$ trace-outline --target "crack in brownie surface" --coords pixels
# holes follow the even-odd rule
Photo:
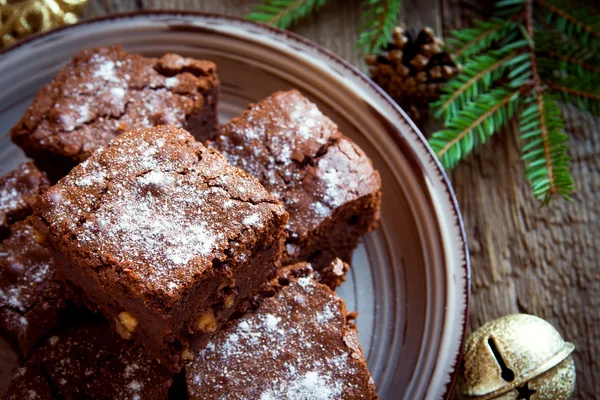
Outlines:
[[[212,331],[233,312],[237,303],[252,295],[274,273],[282,247],[287,214],[280,202],[247,173],[228,164],[220,154],[203,146],[184,130],[166,126],[134,131],[120,136],[77,167],[41,197],[33,220],[41,234],[46,236],[65,264],[63,276],[82,289],[89,305],[98,307],[111,321],[123,317],[136,319],[131,333],[140,332],[137,336],[159,358],[173,369],[190,335],[207,326],[197,322],[206,314],[213,318],[216,325],[209,326]],[[164,341],[172,343],[161,350]],[[170,355],[160,354],[163,349]]]

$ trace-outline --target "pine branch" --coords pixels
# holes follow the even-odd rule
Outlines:
[[[534,93],[525,100],[525,105],[519,117],[521,138],[526,144],[522,147],[522,158],[526,164],[526,176],[530,183],[535,197],[547,204],[553,195],[557,194],[567,199],[571,199],[570,195],[575,187],[569,171],[570,158],[567,154],[567,137],[564,133],[564,124],[558,105],[548,96],[537,93]]]
[[[283,29],[287,28],[294,23],[301,19],[306,17],[326,4],[328,0],[263,0],[261,4],[255,5],[253,11],[246,17],[251,20],[268,24]]]
[[[522,149],[523,159],[526,163],[526,176],[530,182],[534,195],[547,204],[553,195],[558,194],[568,199],[573,189],[573,182],[568,170],[569,164],[565,143],[567,139],[563,132],[564,124],[557,105],[549,97],[543,94],[544,89],[539,72],[535,50],[533,15],[533,0],[527,0],[525,4],[525,24],[528,35],[533,45],[530,50],[532,73],[532,91],[529,99],[529,106],[526,106],[521,114],[520,129],[522,139],[529,141]]]
[[[600,87],[596,86],[587,86],[581,87],[583,85],[565,83],[563,79],[563,84],[550,81],[545,82],[552,91],[554,98],[564,103],[572,104],[579,109],[590,113],[597,116],[600,116]],[[581,88],[576,90],[575,87],[579,87]]]
[[[444,129],[433,134],[428,141],[445,168],[451,169],[463,158],[472,151],[475,146],[485,143],[487,139],[508,122],[512,117],[519,104],[520,94],[520,89],[514,90],[501,87],[492,89],[487,93],[482,94],[478,97],[476,102],[469,102],[451,121],[447,121]]]
[[[386,46],[391,36],[391,32],[398,22],[401,5],[401,0],[365,0],[363,4],[366,10],[362,17],[362,24],[359,29],[361,32],[358,40],[357,45],[365,54],[374,54]]]
[[[475,28],[468,28],[454,31],[451,33],[454,38],[447,40],[453,55],[458,61],[462,63],[470,57],[479,54],[492,47],[505,43],[509,43],[518,37],[517,22],[496,17],[486,21],[475,21]]]
[[[553,60],[547,62],[549,65],[552,61],[552,64],[558,68],[556,69],[563,70],[567,69],[582,75],[585,69],[586,70],[600,75],[600,68],[597,63],[591,64],[582,60],[581,58],[576,58],[572,56],[563,54],[553,51],[548,51],[546,54],[542,53]]]
[[[548,29],[544,27],[536,27],[535,34],[536,53],[540,56],[549,59],[544,67],[551,70],[560,71],[567,69],[571,72],[587,70],[596,73],[600,73],[600,55],[586,47],[573,38],[553,29]]]
[[[592,8],[572,0],[536,0],[536,4],[546,11],[546,19],[548,23],[553,23],[556,28],[567,35],[577,39],[585,46],[594,51],[600,51],[600,16],[597,11]]]
[[[490,51],[482,55],[473,57],[465,64],[457,77],[447,83],[444,88],[440,100],[431,105],[437,108],[434,114],[436,118],[444,117],[447,122],[455,117],[465,104],[474,101],[479,94],[487,92],[493,85],[497,85],[500,80],[504,80],[504,86],[515,89],[527,84],[527,82],[531,77],[530,72],[531,68],[529,54],[521,52],[527,45],[527,41],[519,41],[506,46],[502,51]],[[509,76],[507,71],[511,71]]]

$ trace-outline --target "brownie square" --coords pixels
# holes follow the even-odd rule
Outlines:
[[[245,113],[221,127],[217,139],[208,145],[221,152],[229,162],[255,176],[267,189],[281,200],[289,214],[288,235],[284,263],[310,261],[317,270],[325,269],[336,256],[349,263],[360,236],[375,228],[379,219],[381,181],[369,158],[356,144],[339,132],[337,126],[312,103],[295,90],[274,94],[257,104],[251,105]],[[343,277],[333,274],[322,273],[323,280],[333,287],[337,285]]]
[[[115,46],[84,50],[79,53],[59,72],[55,78],[39,92],[20,120],[11,130],[12,140],[43,169],[49,172],[54,181],[63,176],[74,166],[89,157],[93,151],[105,145],[114,137],[124,132],[137,128],[168,124],[186,128],[199,139],[204,139],[215,133],[217,121],[217,100],[220,86],[213,62],[184,58],[175,54],[167,54],[160,58],[153,58],[127,53],[119,46]]]
[[[291,266],[279,280],[280,289],[273,297],[265,299],[257,310],[229,323],[227,327],[215,334],[208,343],[192,351],[193,359],[186,368],[188,393],[191,400],[234,399],[378,399],[375,388],[359,344],[356,326],[350,321],[356,316],[348,313],[343,301],[327,286],[319,283],[306,273],[307,264]]]
[[[2,399],[11,400],[37,399],[42,400],[67,399],[71,400],[86,399],[139,399],[166,400],[172,380],[172,373],[160,365],[156,360],[144,353],[141,347],[125,340],[110,332],[109,328],[104,321],[91,321],[87,320],[67,329],[48,339],[15,375],[8,390]]]
[[[56,264],[47,248],[36,242],[35,234],[31,225],[26,221],[19,221],[11,226],[11,235],[0,244],[0,327],[4,335],[19,351],[23,359],[27,358],[34,347],[58,325],[60,312],[66,307],[66,303],[61,283],[56,274]]]
[[[38,170],[32,162],[26,162],[19,165],[16,169],[1,177],[0,178],[0,240],[6,238],[9,233],[9,225],[15,222],[24,219],[31,214],[33,205],[37,199],[38,195],[45,191],[49,186],[49,182],[45,173]]]
[[[133,337],[164,364],[175,371],[192,335],[214,331],[236,310],[236,306],[255,294],[262,284],[274,276],[282,252],[288,216],[282,204],[247,173],[230,165],[218,152],[206,148],[184,130],[169,125],[133,131],[119,136],[106,147],[96,152],[40,197],[32,219],[40,235],[44,236],[60,260],[62,275],[79,290],[87,304],[100,310],[124,337]]]

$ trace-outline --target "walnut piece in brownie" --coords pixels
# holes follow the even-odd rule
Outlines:
[[[347,312],[343,301],[328,287],[315,281],[311,276],[304,276],[304,270],[297,279],[289,271],[281,290],[271,298],[266,298],[258,309],[229,324],[226,328],[214,335],[207,344],[192,351],[193,359],[186,368],[188,392],[190,399],[255,399],[266,400],[283,399],[294,400],[313,399],[377,399],[375,388],[358,341],[358,334],[355,326],[350,320],[355,316]],[[303,265],[296,265],[292,269],[303,269]]]
[[[37,199],[38,195],[45,191],[49,186],[49,182],[45,174],[37,169],[33,163],[26,162],[19,165],[16,169],[1,177],[0,178],[0,240],[6,238],[9,233],[9,225],[17,221],[24,219],[32,213],[32,207]]]
[[[97,151],[86,161],[75,167],[67,176],[41,196],[32,219],[41,236],[45,236],[61,262],[62,275],[81,291],[87,304],[100,310],[124,337],[133,337],[164,364],[176,372],[179,368],[179,360],[192,335],[215,331],[235,310],[237,305],[254,295],[275,273],[281,256],[288,217],[282,204],[247,173],[230,165],[218,152],[206,148],[184,130],[169,125],[128,132],[116,138],[106,147]]]
[[[11,235],[0,244],[0,327],[3,333],[20,351],[22,358],[27,358],[35,346],[59,324],[59,312],[66,307],[62,286],[56,275],[56,265],[47,248],[36,242],[34,231],[28,221],[19,221],[11,226]]]
[[[245,113],[222,126],[216,139],[209,146],[221,152],[229,162],[256,177],[266,188],[283,202],[290,216],[284,264],[300,261],[310,261],[317,271],[328,265],[338,256],[348,263],[361,235],[375,228],[379,217],[381,181],[369,158],[358,146],[339,132],[337,126],[312,103],[295,90],[286,92],[279,92],[250,107]],[[322,273],[324,281],[335,287],[343,277]]]
[[[41,90],[20,120],[11,130],[12,140],[43,169],[49,171],[54,181],[67,173],[73,166],[89,157],[93,151],[105,145],[113,138],[121,133],[138,128],[167,124],[184,127],[199,139],[205,140],[215,132],[217,121],[217,101],[220,85],[217,77],[215,63],[183,57],[175,54],[168,54],[159,59],[126,53],[120,46],[116,46],[84,50],[77,54],[58,74],[55,79]]]
[[[146,354],[141,347],[125,340],[112,333],[104,321],[85,321],[50,338],[35,353],[22,368],[18,370],[3,400],[12,400],[37,399],[41,400],[60,399],[70,400],[83,399],[100,399],[131,400],[136,399],[167,400],[173,374]]]

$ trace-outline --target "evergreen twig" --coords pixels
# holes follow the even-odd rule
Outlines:
[[[398,22],[399,14],[401,6],[401,0],[364,0],[363,4],[366,11],[364,13],[362,17],[362,24],[359,29],[361,32],[357,44],[358,47],[362,49],[365,54],[371,54],[375,53],[385,46],[390,38],[392,30]]]
[[[248,19],[264,23],[284,29],[301,19],[306,17],[326,4],[328,0],[263,0],[263,2],[254,6],[253,10],[247,17]]]
[[[428,141],[445,168],[453,168],[457,162],[472,151],[475,146],[485,143],[499,128],[503,126],[511,119],[519,104],[520,89],[514,90],[500,87],[494,88],[478,97],[476,102],[470,102],[463,107],[454,119],[446,122],[445,128],[433,134]]]
[[[535,51],[533,20],[533,0],[526,0],[525,5],[525,24],[528,35],[533,45],[530,49],[532,76],[532,96],[535,98],[533,102],[537,108],[537,112],[532,112],[531,115],[537,118],[529,124],[534,128],[539,124],[539,129],[535,129],[534,132],[539,132],[539,140],[531,143],[522,149],[524,159],[530,162],[526,169],[526,173],[529,179],[535,196],[543,199],[547,203],[552,195],[559,192],[562,189],[567,190],[567,188],[559,188],[559,183],[556,179],[555,165],[552,155],[557,152],[557,148],[562,146],[563,141],[551,143],[550,136],[552,127],[549,124],[546,105],[544,100],[542,83],[538,70]],[[534,147],[532,143],[538,145],[539,150],[527,152],[529,147]],[[539,165],[542,164],[542,159],[546,168],[535,168]],[[535,173],[527,173],[530,169],[535,169]],[[525,130],[523,126],[521,126],[522,135]]]
[[[519,124],[523,143],[522,158],[526,165],[526,175],[535,196],[546,203],[556,194],[569,199],[574,187],[570,173],[563,119],[556,100],[571,103],[583,110],[600,115],[600,58],[596,50],[600,43],[600,17],[587,8],[562,0],[502,0],[495,3],[501,12],[487,22],[477,22],[476,27],[454,32],[455,55],[463,62],[464,68],[456,78],[447,83],[440,101],[433,104],[436,117],[444,118],[446,127],[430,137],[430,143],[446,168],[451,168],[477,145],[482,143],[510,119],[519,107]],[[535,6],[541,7],[542,18],[534,18]]]
[[[573,181],[569,171],[570,159],[567,154],[567,137],[564,133],[564,123],[558,105],[547,96],[534,94],[525,99],[525,106],[519,116],[521,139],[525,144],[522,149],[522,158],[526,164],[525,175],[530,182],[535,197],[547,204],[553,195],[557,194],[569,199],[574,187]]]
[[[475,21],[475,28],[468,28],[460,30],[456,30],[452,32],[453,38],[449,39],[448,42],[454,56],[458,61],[462,62],[472,56],[480,53],[493,45],[502,41],[510,42],[515,36],[515,32],[516,22],[495,17],[487,21]]]
[[[570,0],[536,0],[536,4],[547,11],[546,16],[546,21],[554,23],[555,27],[567,35],[579,39],[586,47],[590,47],[594,51],[600,50],[600,17],[597,12],[589,7],[577,2]]]
[[[451,120],[466,103],[475,99],[479,94],[487,91],[492,85],[505,76],[508,68],[519,68],[509,81],[504,84],[510,88],[518,88],[525,84],[530,77],[528,72],[529,66],[529,55],[518,50],[527,43],[522,41],[516,43],[512,46],[507,46],[501,51],[493,51],[474,57],[463,66],[462,73],[445,85],[442,96],[438,102],[433,105],[438,108],[434,114],[436,118],[444,117],[446,121]]]

